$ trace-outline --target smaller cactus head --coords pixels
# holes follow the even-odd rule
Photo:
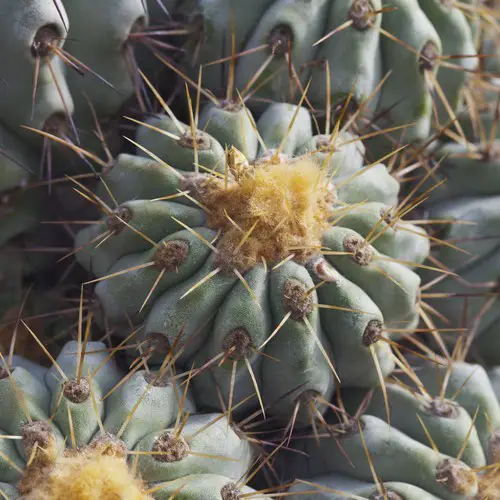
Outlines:
[[[126,461],[127,452],[125,444],[112,435],[104,434],[95,438],[87,447],[80,449],[66,449],[61,453],[57,453],[53,434],[50,425],[45,422],[33,422],[24,426],[22,433],[25,449],[30,452],[31,460],[17,486],[19,491],[26,500],[61,500],[69,498],[83,500],[95,498],[128,498],[136,500],[144,500],[153,499],[145,491],[143,483],[132,475]]]

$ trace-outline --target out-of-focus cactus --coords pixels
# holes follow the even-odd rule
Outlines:
[[[353,103],[377,114],[381,123],[389,126],[412,125],[404,129],[404,141],[409,142],[424,140],[429,136],[433,117],[433,100],[439,112],[440,123],[448,123],[452,118],[452,110],[458,109],[462,89],[468,72],[477,66],[476,28],[479,9],[468,5],[464,7],[438,0],[347,0],[342,2],[330,0],[261,0],[250,3],[233,0],[199,0],[191,2],[178,2],[178,8],[192,27],[192,36],[187,45],[188,52],[186,65],[196,56],[192,74],[197,75],[199,64],[203,65],[204,84],[214,92],[224,92],[231,64],[235,64],[235,85],[243,94],[255,91],[254,96],[288,101],[298,98],[310,79],[310,100],[316,108],[323,109],[327,103],[337,106],[351,96]],[[218,64],[209,64],[224,58],[224,72]],[[230,62],[233,42],[237,58]],[[389,72],[389,77],[380,88],[381,82]],[[452,66],[440,63],[453,61]]]

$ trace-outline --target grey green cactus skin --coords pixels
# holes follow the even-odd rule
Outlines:
[[[180,498],[189,498],[197,491],[207,491],[207,498],[227,499],[221,492],[224,488],[239,491],[235,483],[243,478],[255,458],[255,452],[252,446],[236,428],[229,424],[225,416],[220,414],[197,414],[189,393],[177,386],[175,381],[165,372],[137,370],[124,378],[104,344],[97,342],[87,342],[84,353],[74,341],[66,344],[52,368],[46,369],[16,357],[12,367],[0,369],[0,403],[3,409],[0,424],[2,438],[0,442],[0,489],[11,498],[18,498],[19,493],[30,495],[26,488],[34,471],[24,470],[26,460],[30,458],[35,442],[49,455],[53,447],[57,456],[90,449],[127,460],[127,454],[131,466],[136,456],[136,469],[154,498],[168,498],[174,484],[188,483],[186,490]],[[43,482],[50,474],[46,470],[37,480]],[[21,440],[5,439],[7,435],[22,436]],[[249,488],[242,488],[241,493],[254,492]]]
[[[385,117],[384,123],[393,126],[414,124],[404,130],[404,138],[408,143],[429,137],[433,115],[431,92],[436,77],[446,99],[446,104],[437,99],[440,122],[446,123],[451,120],[447,107],[456,110],[460,102],[460,94],[466,78],[466,72],[477,67],[476,53],[477,13],[439,0],[348,0],[341,2],[329,0],[260,0],[251,4],[234,0],[199,0],[195,2],[178,2],[179,11],[191,14],[197,3],[199,13],[194,18],[192,50],[199,50],[198,62],[203,65],[204,85],[216,92],[224,89],[226,82],[222,82],[220,64],[206,65],[231,54],[231,28],[234,19],[235,52],[249,52],[236,60],[235,83],[241,92],[250,84],[259,89],[255,95],[280,101],[293,99],[290,88],[298,95],[311,79],[309,99],[320,110],[324,109],[329,91],[330,102],[335,106],[344,101],[351,92],[354,102]],[[440,56],[464,56],[452,58],[458,69],[440,67]],[[379,92],[375,92],[382,80],[391,71],[390,76]],[[318,44],[314,43],[337,29],[336,34]],[[331,85],[327,85],[326,62],[331,72]],[[192,73],[198,73],[198,64]]]
[[[398,185],[382,164],[363,169],[363,145],[348,133],[341,133],[332,144],[326,136],[313,136],[311,118],[305,109],[285,104],[272,104],[256,124],[267,151],[263,148],[245,110],[229,102],[202,111],[200,124],[207,132],[197,132],[197,161],[194,154],[190,128],[166,116],[156,116],[138,131],[139,156],[120,155],[104,177],[105,186],[97,195],[112,207],[111,192],[118,207],[108,210],[109,217],[79,232],[75,244],[78,261],[100,280],[95,290],[108,324],[121,325],[129,318],[136,324],[144,324],[140,334],[161,349],[176,344],[181,365],[209,366],[194,377],[195,392],[203,405],[218,409],[217,390],[242,413],[257,407],[256,385],[269,412],[287,421],[298,407],[297,425],[309,423],[309,404],[328,399],[336,385],[333,364],[342,385],[372,387],[380,383],[375,357],[383,375],[390,374],[394,365],[383,322],[411,329],[417,321],[419,278],[411,268],[394,260],[418,263],[426,258],[429,244],[424,231],[401,220],[379,221],[397,201]],[[231,149],[241,166],[248,160],[272,175],[273,168],[287,168],[287,162],[307,162],[315,179],[321,164],[337,186],[337,201],[325,205],[339,211],[337,222],[318,235],[325,249],[324,256],[316,250],[291,259],[289,249],[276,260],[252,262],[248,268],[238,260],[245,252],[228,253],[223,246],[225,240],[214,241],[218,230],[208,225],[207,214],[200,206],[207,202],[196,185],[225,177],[225,147],[240,146],[247,159]],[[380,230],[372,245],[362,246],[363,238]],[[358,244],[363,248],[353,259],[348,255]],[[227,358],[219,368],[209,360]],[[193,173],[195,162],[202,172],[215,172],[211,174]],[[272,206],[277,199],[274,193],[269,199]],[[148,127],[161,128],[164,135]],[[239,206],[232,215],[238,219]],[[181,194],[188,189],[190,198]],[[351,209],[341,208],[352,202]]]
[[[384,421],[387,417],[384,399],[377,389],[366,408],[366,414],[360,419],[363,426],[362,434],[357,430],[352,434],[341,435],[341,426],[332,426],[333,432],[338,427],[338,446],[342,447],[356,468],[350,470],[346,457],[340,464],[336,460],[340,450],[327,433],[319,448],[312,440],[297,439],[296,447],[309,453],[311,458],[307,461],[289,456],[284,461],[290,477],[297,477],[324,488],[325,492],[317,498],[336,499],[335,494],[326,492],[326,488],[357,494],[364,498],[375,498],[376,488],[357,481],[373,481],[366,457],[358,454],[352,441],[362,435],[375,470],[389,491],[400,494],[404,498],[475,498],[474,482],[470,476],[472,468],[478,472],[479,498],[496,498],[498,491],[496,486],[489,486],[487,464],[497,464],[500,456],[500,438],[499,373],[498,368],[487,371],[479,365],[456,361],[449,362],[436,356],[436,362],[416,360],[414,376],[403,379],[406,384],[388,384],[387,389],[390,411],[390,429]],[[454,487],[451,477],[440,484],[435,482],[439,475],[421,472],[420,477],[415,471],[423,464],[414,464],[415,470],[410,472],[409,463],[420,457],[420,452],[456,464],[456,457],[460,458],[462,471],[454,479],[461,478],[470,486],[462,491]],[[366,395],[361,390],[351,389],[344,393],[343,401],[347,410],[353,412]],[[390,481],[402,481],[425,489],[421,497],[415,496],[419,490],[404,492],[391,485]],[[314,490],[309,484],[299,483],[290,489],[299,492]],[[389,468],[384,462],[388,456],[385,447],[389,442],[393,444]],[[429,439],[440,453],[433,451]],[[493,483],[496,472],[492,471]],[[398,462],[403,469],[399,471]]]

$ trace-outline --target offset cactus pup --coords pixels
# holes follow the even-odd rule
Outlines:
[[[382,163],[363,167],[364,148],[360,141],[347,132],[313,136],[311,117],[305,108],[283,104],[272,104],[256,123],[247,109],[235,103],[225,102],[204,108],[199,119],[200,129],[193,135],[191,127],[166,114],[152,117],[137,132],[138,156],[120,155],[106,172],[96,198],[106,215],[101,221],[82,230],[76,238],[77,260],[97,277],[95,290],[107,325],[124,325],[129,320],[142,327],[139,334],[161,353],[175,346],[179,363],[189,369],[195,362],[194,388],[201,405],[220,411],[218,392],[227,406],[238,405],[238,413],[259,408],[287,422],[293,415],[297,425],[307,425],[316,414],[324,412],[335,385],[373,387],[395,367],[388,339],[413,330],[419,321],[419,278],[411,267],[421,265],[430,247],[425,231],[399,219],[397,201],[399,185]]]
[[[112,356],[116,351],[99,342],[73,342],[67,343],[49,370],[17,356],[12,362],[3,358],[0,370],[0,400],[2,405],[0,453],[0,490],[9,498],[50,499],[76,498],[80,500],[115,497],[140,499],[167,498],[178,488],[186,484],[186,498],[191,498],[187,492],[208,491],[206,498],[228,500],[245,493],[256,493],[244,484],[247,471],[255,459],[255,450],[242,434],[229,424],[224,414],[196,414],[188,388],[178,386],[167,358],[158,371],[144,369],[144,358],[126,377],[118,368]]]

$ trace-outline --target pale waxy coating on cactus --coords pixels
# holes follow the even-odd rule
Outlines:
[[[389,215],[397,199],[398,185],[382,165],[363,168],[364,146],[349,134],[340,133],[329,145],[328,136],[313,136],[310,116],[305,109],[285,104],[271,105],[253,127],[248,110],[227,101],[205,112],[207,132],[197,131],[195,143],[189,127],[168,116],[155,116],[138,129],[137,140],[139,157],[121,155],[105,174],[98,197],[109,207],[118,202],[117,209],[105,208],[108,218],[79,232],[75,245],[78,261],[97,276],[96,293],[108,324],[124,324],[127,316],[135,323],[145,325],[139,334],[153,343],[159,351],[175,344],[181,365],[204,367],[192,380],[201,404],[218,410],[218,390],[228,406],[241,404],[235,411],[245,412],[260,405],[286,421],[295,413],[298,425],[310,422],[310,404],[323,409],[339,378],[343,385],[376,386],[394,367],[389,344],[383,340],[394,325],[408,326],[408,320],[418,319],[419,279],[415,272],[398,260],[417,265],[425,258],[429,244],[423,230]],[[374,185],[375,203],[364,212],[362,200],[369,199]],[[231,145],[244,144],[249,160]],[[386,230],[373,238],[373,247],[368,242],[379,227]],[[374,218],[375,211],[384,211],[385,219]],[[347,206],[352,198],[359,206]],[[355,186],[347,190],[351,177]]]
[[[429,136],[433,117],[433,99],[439,113],[439,122],[446,123],[450,121],[458,107],[467,72],[477,68],[475,21],[480,7],[463,7],[438,0],[392,0],[385,3],[378,0],[347,0],[342,2],[330,0],[262,0],[251,5],[233,0],[199,0],[185,3],[178,1],[178,8],[192,30],[191,40],[187,43],[188,61],[197,75],[199,64],[203,64],[204,85],[216,93],[221,91],[221,64],[225,65],[226,73],[231,64],[235,64],[235,85],[244,95],[256,87],[255,96],[281,100],[295,99],[310,80],[311,84],[310,101],[321,110],[329,103],[337,107],[350,95],[354,105],[363,106],[389,126],[406,126],[403,137],[406,142],[422,140]],[[453,59],[453,67],[440,67],[441,58]],[[229,63],[233,39],[237,59]],[[209,64],[220,59],[226,62]]]
[[[255,451],[244,435],[221,414],[197,415],[188,390],[178,386],[168,373],[171,369],[165,362],[158,372],[135,369],[125,378],[114,362],[111,352],[101,342],[68,342],[52,367],[48,370],[16,358],[13,366],[0,368],[0,402],[4,410],[0,418],[0,489],[14,498],[53,500],[72,498],[82,500],[115,496],[138,499],[165,498],[173,481],[187,481],[202,491],[207,488],[214,499],[229,500],[236,498],[224,494],[224,490],[254,492],[240,484],[255,458]],[[214,489],[219,485],[219,497]]]

